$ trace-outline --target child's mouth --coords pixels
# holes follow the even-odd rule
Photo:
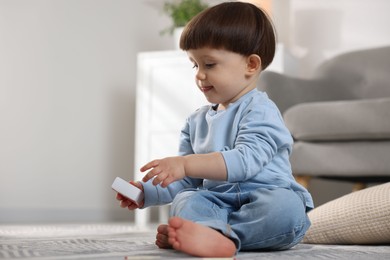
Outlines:
[[[202,86],[204,87],[200,87],[200,89],[202,92],[206,92],[210,91],[213,87],[214,86]]]

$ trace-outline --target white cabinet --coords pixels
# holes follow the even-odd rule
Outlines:
[[[140,167],[151,160],[169,156],[177,155],[178,150],[180,130],[183,126],[188,115],[204,104],[208,102],[195,84],[195,72],[185,52],[181,51],[162,51],[160,52],[147,52],[138,54],[138,62],[136,102],[136,122],[135,145],[135,179],[140,180],[144,174],[139,172]],[[136,210],[136,225],[143,226],[149,223],[150,213],[149,209]],[[167,222],[167,207],[161,207],[159,216],[161,222]]]

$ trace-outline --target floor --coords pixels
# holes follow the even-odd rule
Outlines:
[[[0,259],[192,259],[195,258],[173,250],[165,250],[159,249],[154,245],[155,235],[155,227],[140,229],[128,224],[117,223],[111,224],[34,225],[0,225]],[[246,252],[240,253],[233,259],[348,259],[361,260],[380,259],[390,259],[390,246],[345,246],[300,244],[290,250],[277,252]]]

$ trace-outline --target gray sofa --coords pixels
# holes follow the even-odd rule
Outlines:
[[[287,126],[291,132],[295,140],[291,161],[293,172],[298,181],[307,187],[311,178],[327,178],[346,181],[354,181],[356,189],[364,188],[369,182],[383,182],[390,181],[390,46],[356,51],[337,56],[321,64],[311,79],[301,79],[273,72],[263,72],[258,87],[269,95],[281,109]]]

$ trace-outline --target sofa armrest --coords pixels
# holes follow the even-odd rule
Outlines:
[[[347,101],[340,101],[305,103],[296,105],[287,110],[284,115],[285,122],[288,128],[296,140],[311,141],[364,140],[369,140],[390,139],[390,97],[385,98]]]
[[[361,81],[361,77],[349,77],[346,79],[340,80],[340,78],[326,78],[304,79],[297,78],[271,71],[266,71],[261,74],[258,84],[258,89],[266,92],[271,99],[276,103],[282,113],[288,109],[288,108],[300,103],[309,102],[340,100],[348,100],[356,98],[356,91],[360,90]]]

